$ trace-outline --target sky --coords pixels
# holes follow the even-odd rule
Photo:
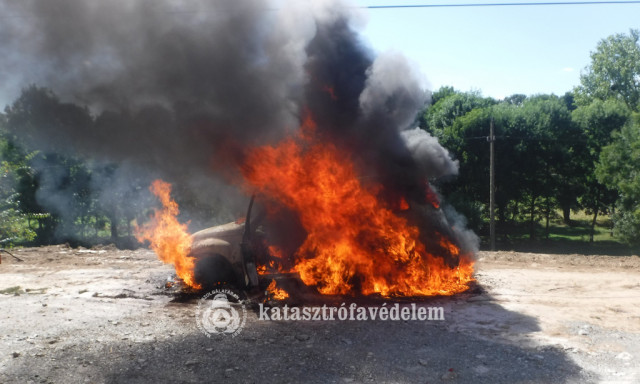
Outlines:
[[[424,76],[429,90],[436,90],[442,86],[451,86],[460,91],[480,91],[483,95],[499,99],[518,93],[527,95],[552,93],[562,95],[579,84],[580,73],[590,62],[590,54],[601,40],[612,34],[629,33],[629,28],[640,29],[640,3],[632,4],[471,7],[393,8],[364,10],[364,22],[358,25],[364,38],[377,52],[390,51],[400,52],[414,62]],[[466,4],[512,2],[547,2],[555,0],[345,0],[360,7],[375,6],[427,4]],[[9,93],[4,86],[0,87],[0,106],[4,106],[16,97],[19,87],[14,84]]]
[[[640,4],[513,6],[383,9],[369,9],[367,23],[362,31],[371,46],[378,52],[392,50],[401,52],[420,67],[431,91],[443,86],[451,86],[460,91],[479,90],[483,95],[499,99],[518,93],[527,95],[553,93],[560,96],[579,84],[580,73],[590,62],[590,52],[595,50],[598,42],[610,35],[620,33],[628,34],[630,28],[640,29]],[[535,0],[357,0],[359,6],[466,3],[527,2],[550,2]]]

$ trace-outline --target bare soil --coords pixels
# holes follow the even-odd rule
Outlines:
[[[12,250],[23,263],[2,252],[0,268],[0,383],[136,383],[159,382],[186,383],[215,382],[260,383],[338,383],[345,382],[395,383],[640,383],[640,256],[557,255],[507,252],[480,252],[477,267],[477,285],[466,294],[413,301],[402,300],[400,305],[443,306],[445,321],[261,321],[255,306],[247,302],[248,320],[239,336],[219,335],[208,337],[196,327],[195,311],[198,299],[182,300],[164,286],[173,276],[173,267],[162,264],[150,250],[125,251],[113,249],[73,249],[63,246]],[[380,300],[374,305],[392,304],[392,300]],[[348,305],[353,299],[343,298]]]

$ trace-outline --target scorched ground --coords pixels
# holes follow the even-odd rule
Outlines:
[[[3,255],[0,276],[0,383],[167,382],[185,383],[208,382],[307,382],[438,383],[444,377],[458,383],[579,383],[600,382],[633,383],[638,381],[637,359],[640,354],[639,257],[575,256],[480,252],[477,276],[481,291],[424,302],[428,305],[442,305],[445,309],[445,322],[260,322],[252,310],[245,328],[237,338],[208,338],[195,327],[194,302],[178,303],[165,293],[164,285],[174,268],[161,263],[150,250],[122,251],[111,249],[73,249],[60,246],[19,250],[14,253],[25,261],[21,263]]]

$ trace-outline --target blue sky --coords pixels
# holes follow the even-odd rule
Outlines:
[[[461,91],[478,90],[484,95],[500,99],[516,93],[528,94],[547,93],[563,94],[579,84],[580,73],[590,62],[589,54],[601,39],[616,33],[628,33],[630,28],[640,29],[640,4],[611,4],[607,5],[585,5],[466,7],[378,9],[365,10],[369,20],[361,31],[365,38],[376,51],[396,50],[402,53],[417,64],[424,75],[431,90],[435,90],[444,85],[450,85]],[[359,6],[507,2],[545,2],[554,0],[349,0]],[[0,107],[16,97],[0,87]]]
[[[640,29],[640,4],[617,5],[566,5],[542,6],[380,9],[368,9],[368,21],[362,32],[376,51],[398,50],[419,65],[433,91],[443,85],[450,85],[461,91],[479,90],[486,96],[501,98],[517,93],[527,94],[548,93],[563,94],[579,84],[580,73],[590,62],[590,53],[601,39],[616,33],[628,33],[630,28]],[[359,6],[414,4],[474,3],[502,2],[500,0],[403,0],[357,0]],[[517,0],[505,2],[524,2]]]

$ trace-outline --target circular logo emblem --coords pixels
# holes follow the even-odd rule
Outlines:
[[[226,289],[210,291],[200,299],[196,308],[196,320],[198,328],[209,337],[213,334],[229,334],[235,337],[240,333],[246,321],[246,308],[240,301],[238,295],[231,291]],[[241,304],[230,303],[230,298]]]

